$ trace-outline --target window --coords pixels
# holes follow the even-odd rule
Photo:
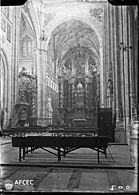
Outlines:
[[[31,57],[32,55],[32,42],[31,38],[26,35],[27,36],[23,39],[22,46],[22,53],[23,57]]]

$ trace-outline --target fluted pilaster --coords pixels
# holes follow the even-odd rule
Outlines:
[[[113,37],[114,41],[113,39],[114,43],[114,66],[113,64],[114,69],[113,74],[114,78],[113,95],[114,99],[112,100],[114,100],[114,104],[116,115],[116,122],[119,122],[120,118],[119,107],[119,98],[118,89],[119,91],[118,82],[118,66],[117,68],[118,64],[118,45],[117,30],[118,23],[117,22],[117,12],[116,12],[117,10],[116,9],[118,8],[114,7],[113,8],[113,23],[114,33]]]
[[[128,84],[129,78],[128,65],[129,61],[128,58],[129,52],[128,54],[129,50],[128,48],[128,50],[124,52],[124,62],[125,78],[124,76],[125,82],[124,80],[125,86],[125,112],[126,110],[125,116],[127,119],[126,123],[127,121],[127,125],[129,121],[128,117],[129,119],[129,82]],[[127,45],[127,31],[129,31],[127,24],[127,7],[124,6],[123,9],[123,39],[124,43],[128,46],[130,45]]]

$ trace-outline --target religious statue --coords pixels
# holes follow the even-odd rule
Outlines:
[[[48,124],[51,125],[52,125],[53,109],[52,106],[51,98],[49,96],[48,101],[47,107],[48,113]]]
[[[76,89],[76,106],[78,107],[82,107],[84,104],[84,93],[83,84],[82,86],[81,82],[79,82]]]
[[[112,81],[109,77],[107,84],[107,107],[110,108],[112,107],[112,100],[113,88]]]
[[[109,77],[107,84],[107,96],[109,96],[113,94],[113,86],[112,81]]]

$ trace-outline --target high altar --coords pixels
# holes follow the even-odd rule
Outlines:
[[[75,119],[78,119],[85,120],[87,124],[92,126],[95,127],[97,126],[97,106],[99,98],[99,90],[98,92],[99,87],[97,69],[96,65],[91,56],[86,51],[85,53],[83,48],[79,48],[75,51],[78,52],[74,56],[74,57],[70,55],[64,60],[63,59],[63,63],[60,67],[59,82],[59,107],[60,121],[67,124],[71,124]]]

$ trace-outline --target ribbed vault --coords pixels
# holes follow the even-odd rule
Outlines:
[[[53,32],[48,44],[48,65],[55,64],[59,67],[62,63],[67,61],[69,57],[69,55],[71,59],[72,57],[76,58],[75,55],[79,53],[79,51],[83,58],[86,54],[90,56],[90,60],[92,61],[92,64],[98,64],[99,58],[99,42],[96,34],[93,29],[91,29],[89,25],[79,20],[71,19],[71,20],[63,22],[63,23],[56,27],[54,31]]]

